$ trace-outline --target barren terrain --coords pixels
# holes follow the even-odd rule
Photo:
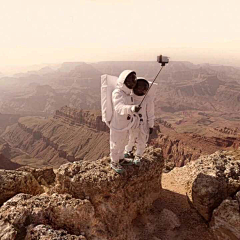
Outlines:
[[[100,157],[109,154],[108,137],[108,129],[102,125],[100,113],[100,78],[101,74],[119,75],[124,69],[135,69],[138,76],[143,76],[152,81],[160,66],[155,62],[105,62],[93,63],[73,62],[71,63],[64,63],[57,69],[44,68],[37,71],[18,74],[9,78],[0,78],[0,96],[0,133],[6,132],[2,135],[12,151],[6,157],[20,164],[25,164],[38,167],[47,165],[54,166],[70,161]],[[237,149],[240,144],[240,70],[234,67],[204,64],[197,65],[187,62],[170,62],[163,70],[157,80],[158,88],[155,103],[155,131],[150,144],[162,147],[167,166],[170,171],[174,166],[182,166],[204,154],[210,154],[220,149]],[[91,111],[89,115],[81,113]],[[20,115],[26,117],[19,120]],[[5,127],[16,124],[7,129]],[[103,141],[101,135],[106,136]]]

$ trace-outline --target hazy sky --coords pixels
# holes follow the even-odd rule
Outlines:
[[[116,60],[155,60],[157,55],[162,54],[170,56],[172,60],[178,60],[191,61],[195,63],[207,62],[240,65],[240,0],[202,0],[198,1],[188,0],[59,0],[0,0],[1,4],[0,13],[0,72],[8,66],[17,65],[29,65],[45,63],[58,63],[66,61],[87,61]]]

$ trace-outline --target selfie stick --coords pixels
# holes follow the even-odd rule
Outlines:
[[[163,68],[165,65],[165,63],[163,66],[163,63],[160,69],[153,82],[152,82],[145,95],[138,107],[141,107],[141,105],[149,91],[155,81]]]

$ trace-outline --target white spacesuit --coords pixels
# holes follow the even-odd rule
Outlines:
[[[134,97],[130,96],[131,90],[126,84],[125,80],[131,74],[136,72],[129,70],[124,70],[120,75],[117,81],[117,85],[116,89],[112,92],[112,96],[113,114],[110,124],[110,151],[111,165],[114,170],[122,168],[119,165],[119,160],[124,158],[124,150],[125,146],[128,141],[128,130],[133,127],[134,127],[135,121],[134,113],[133,98]],[[134,79],[136,85],[136,78],[135,80]]]
[[[140,162],[143,154],[149,137],[149,133],[150,129],[153,129],[155,116],[154,113],[154,97],[149,95],[147,95],[142,103],[140,111],[136,114],[139,118],[138,124],[132,127],[129,131],[129,140],[127,145],[125,148],[125,157],[132,157],[131,153],[135,144],[136,144],[136,149],[134,161],[137,166]],[[139,105],[144,97],[144,95],[140,96],[136,95],[138,93],[134,91],[137,86],[133,90],[135,93],[132,94],[133,100],[133,104],[135,105]],[[139,80],[143,82],[148,81],[143,78],[138,78],[137,83]],[[145,86],[149,86],[149,83],[148,85]]]

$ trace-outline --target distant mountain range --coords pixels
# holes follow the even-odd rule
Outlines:
[[[0,98],[0,112],[28,115],[51,115],[59,108],[66,105],[77,108],[86,109],[100,109],[100,78],[102,74],[108,74],[118,76],[124,69],[132,69],[136,71],[138,76],[142,76],[150,80],[154,79],[160,67],[159,63],[153,62],[143,62],[139,61],[123,62],[100,62],[96,63],[70,62],[63,63],[56,71],[48,67],[43,68],[38,71],[30,72],[10,78],[0,78],[0,89],[1,93]],[[163,70],[156,82],[159,84],[156,102],[156,107],[157,113],[166,112],[174,112],[186,110],[192,110],[230,112],[238,112],[240,109],[240,70],[230,66],[224,66],[205,64],[199,65],[195,65],[189,62],[170,62]]]

